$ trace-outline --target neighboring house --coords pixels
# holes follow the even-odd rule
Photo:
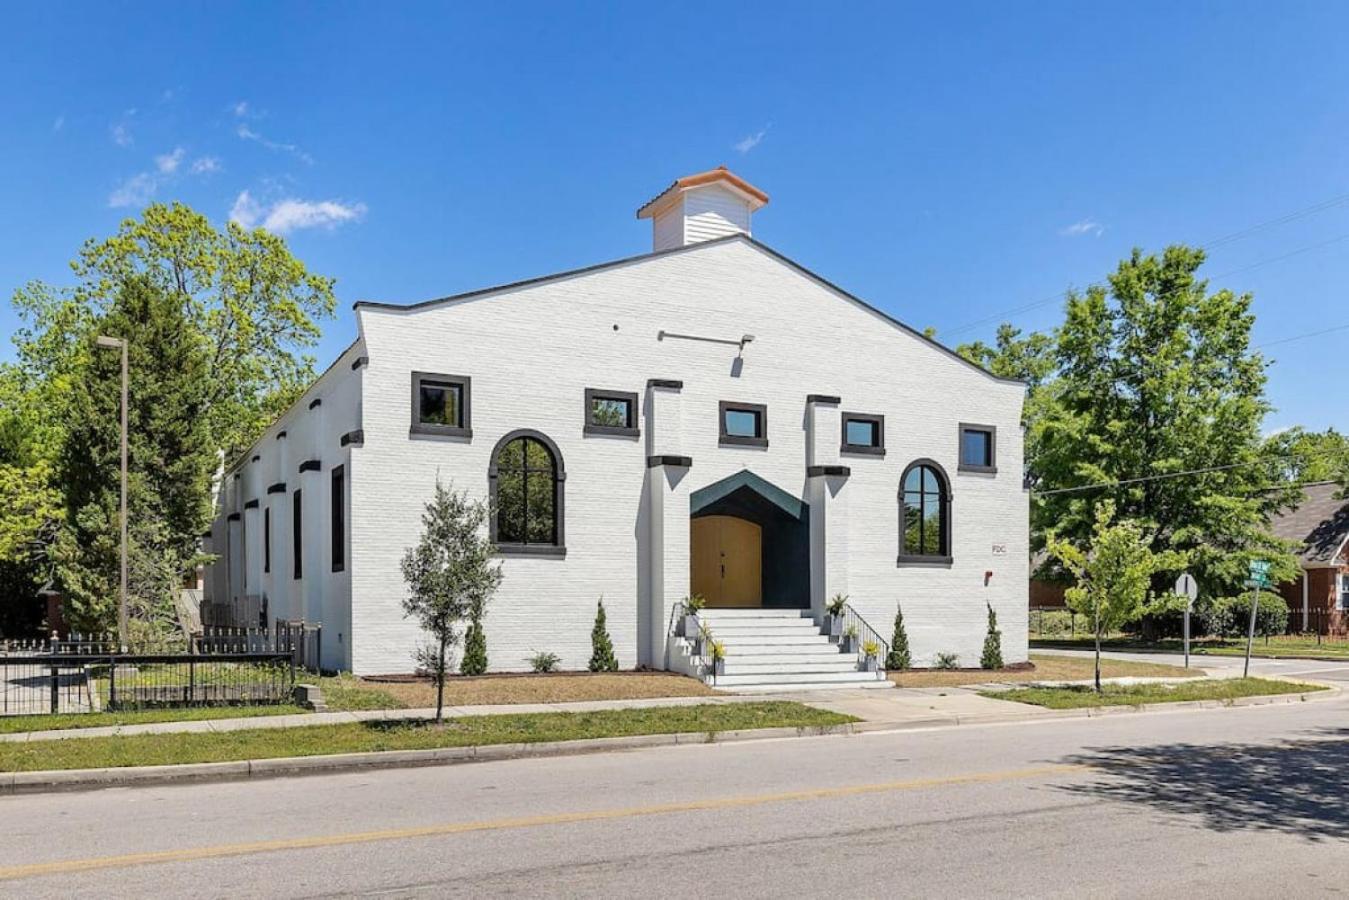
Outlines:
[[[1298,580],[1281,585],[1279,589],[1290,607],[1290,627],[1295,630],[1323,633],[1341,633],[1349,629],[1349,552],[1345,549],[1349,536],[1349,500],[1341,499],[1341,486],[1333,481],[1304,485],[1302,503],[1274,518],[1271,528],[1277,537],[1298,544],[1302,575]]]
[[[504,578],[485,619],[491,669],[520,671],[533,651],[555,651],[569,670],[586,666],[597,600],[603,596],[617,657],[624,668],[671,666],[671,619],[680,599],[701,592],[712,607],[771,608],[798,627],[838,592],[887,640],[900,601],[917,666],[947,651],[977,666],[990,603],[1003,629],[1003,654],[1009,664],[1027,659],[1028,500],[1022,485],[1022,383],[996,377],[750,237],[750,218],[769,198],[724,168],[680,179],[637,212],[653,223],[654,253],[417,304],[356,303],[359,338],[225,474],[209,548],[221,555],[207,579],[209,605],[234,605],[268,618],[322,622],[323,666],[365,673],[408,672],[423,634],[402,612],[401,556],[419,537],[423,508],[438,478],[495,506],[489,529],[503,560]]]

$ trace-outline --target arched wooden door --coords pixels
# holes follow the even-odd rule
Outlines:
[[[762,603],[762,529],[758,524],[737,517],[713,515],[691,519],[691,588],[693,593],[703,595],[710,607],[760,607]]]

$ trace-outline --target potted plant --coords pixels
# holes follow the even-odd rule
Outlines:
[[[706,655],[713,643],[713,633],[709,622],[703,622],[697,625],[695,640],[695,655],[700,656]]]
[[[842,627],[843,616],[848,598],[845,594],[839,593],[827,602],[824,633],[830,637],[840,637],[842,633]]]
[[[874,640],[866,640],[862,645],[863,660],[862,667],[864,671],[871,672],[878,672],[878,656],[880,649],[880,645]]]
[[[724,644],[720,641],[713,640],[710,646],[710,650],[713,662],[713,672],[715,678],[724,675],[725,660],[726,654]]]
[[[707,605],[704,597],[698,593],[683,598],[684,612],[682,624],[682,633],[685,638],[696,640],[700,634],[698,613]]]
[[[845,629],[840,641],[840,651],[843,653],[856,653],[858,648],[858,631],[855,624],[849,624]]]

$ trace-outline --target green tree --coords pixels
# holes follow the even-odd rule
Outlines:
[[[1211,292],[1196,274],[1205,256],[1200,250],[1174,245],[1158,256],[1135,251],[1103,285],[1068,296],[1066,320],[1056,334],[1053,398],[1031,423],[1026,445],[1033,451],[1034,484],[1046,490],[1033,497],[1033,529],[1084,548],[1094,536],[1096,505],[1110,499],[1121,517],[1135,524],[1145,545],[1154,552],[1182,551],[1192,557],[1195,573],[1205,591],[1217,595],[1240,584],[1252,557],[1271,559],[1276,581],[1296,575],[1296,559],[1268,531],[1268,515],[1289,498],[1281,491],[1270,492],[1259,426],[1271,407],[1265,397],[1267,361],[1251,347],[1251,295],[1222,290]],[[1047,490],[1075,487],[1085,490],[1052,494]]]
[[[404,615],[415,618],[431,637],[431,643],[417,649],[414,654],[420,666],[434,674],[437,692],[436,722],[442,722],[444,685],[448,667],[447,652],[458,641],[458,624],[475,610],[483,611],[502,578],[500,564],[493,561],[495,547],[482,533],[488,510],[485,505],[451,489],[437,480],[432,499],[426,503],[422,518],[422,531],[418,543],[406,551],[401,564],[402,574],[410,590],[403,602]]]
[[[894,621],[892,639],[886,662],[886,669],[896,671],[905,670],[911,667],[911,655],[901,607],[897,604],[896,615]]]
[[[486,639],[482,621],[482,611],[478,607],[470,611],[468,627],[465,634],[465,649],[460,665],[460,674],[469,676],[486,674],[488,663]]]
[[[1270,462],[1272,480],[1298,484],[1325,481],[1336,481],[1349,486],[1349,437],[1332,428],[1322,432],[1310,432],[1298,426],[1275,434],[1266,439],[1264,450]]]
[[[184,573],[199,562],[198,538],[211,517],[211,478],[217,464],[203,417],[207,347],[188,326],[180,303],[142,277],[126,281],[112,307],[94,321],[98,332],[128,340],[130,383],[128,411],[128,477],[130,585],[129,604],[138,625],[157,632],[176,621],[175,596]],[[66,508],[65,526],[55,552],[56,568],[65,591],[68,621],[81,630],[110,629],[119,580],[120,532],[120,415],[121,369],[119,353],[92,349],[80,356],[79,377],[66,399],[57,470]]]
[[[591,634],[592,646],[592,654],[588,667],[591,672],[610,672],[617,671],[619,667],[610,636],[607,631],[605,608],[601,597],[598,603],[596,618]]]
[[[1004,668],[1001,646],[1001,631],[998,629],[996,615],[990,604],[986,604],[988,608],[988,615],[987,632],[981,655],[981,668],[993,670]]]
[[[1095,689],[1100,692],[1100,654],[1102,637],[1144,614],[1151,598],[1151,580],[1157,572],[1178,570],[1186,564],[1185,555],[1171,550],[1157,555],[1150,549],[1144,527],[1136,521],[1115,521],[1116,510],[1113,502],[1108,500],[1096,506],[1091,536],[1086,546],[1050,534],[1047,550],[1073,577],[1074,585],[1066,590],[1065,601],[1072,610],[1087,617],[1093,624],[1095,651]]]

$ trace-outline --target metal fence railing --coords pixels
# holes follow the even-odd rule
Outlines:
[[[860,666],[864,659],[863,646],[869,642],[875,642],[879,648],[877,659],[878,666],[883,670],[889,653],[889,643],[849,604],[844,604],[842,629],[844,636],[855,632],[857,639],[856,652]]]

